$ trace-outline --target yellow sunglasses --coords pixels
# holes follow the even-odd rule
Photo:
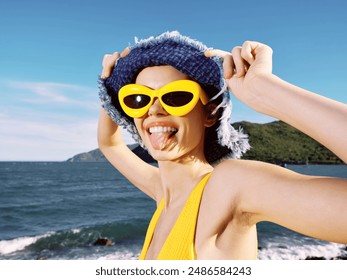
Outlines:
[[[190,80],[178,80],[167,84],[156,91],[146,86],[135,84],[128,84],[122,87],[119,91],[118,96],[120,104],[124,112],[129,116],[133,118],[140,118],[146,114],[153,103],[154,98],[157,97],[166,112],[174,116],[182,116],[188,114],[195,106],[200,98],[201,101],[205,106],[208,102],[210,100],[199,84]]]

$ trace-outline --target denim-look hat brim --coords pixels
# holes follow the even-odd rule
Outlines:
[[[217,56],[212,58],[208,58],[203,54],[208,48],[202,43],[180,34],[175,31],[164,33],[156,37],[136,41],[134,46],[130,47],[130,53],[125,57],[118,59],[112,72],[110,77],[106,79],[99,78],[99,94],[103,107],[113,121],[127,130],[132,136],[134,140],[144,147],[133,120],[123,112],[118,100],[118,92],[121,87],[130,83],[134,83],[139,72],[145,68],[151,66],[170,65],[199,83],[211,99],[216,99],[216,95],[221,96],[221,101],[217,108],[222,111],[221,116],[216,125],[213,126],[213,131],[206,132],[205,147],[205,156],[207,161],[211,164],[215,164],[226,158],[233,158],[237,159],[250,148],[247,135],[240,131],[235,130],[231,124],[231,116],[232,106],[229,92],[226,86],[223,77],[222,59]]]

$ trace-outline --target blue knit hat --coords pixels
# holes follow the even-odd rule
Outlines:
[[[231,110],[232,106],[229,93],[223,75],[222,61],[221,57],[216,56],[211,58],[207,58],[204,53],[208,48],[200,42],[175,32],[166,32],[156,37],[140,40],[135,39],[135,45],[130,47],[130,52],[127,56],[118,59],[114,68],[109,78],[105,79],[99,78],[99,94],[103,107],[114,122],[128,130],[136,141],[143,147],[144,146],[132,118],[126,115],[123,111],[118,100],[118,92],[120,88],[127,84],[134,83],[139,72],[145,68],[151,66],[170,65],[199,83],[211,100],[219,103],[215,111],[220,110],[220,118],[213,127],[206,128],[205,145],[205,156],[207,161],[211,164],[215,164],[226,158],[240,158],[242,154],[250,148],[247,135],[243,134],[242,130],[237,132],[231,125]]]

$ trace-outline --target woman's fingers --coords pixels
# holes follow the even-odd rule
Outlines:
[[[254,63],[257,64],[257,68],[261,68],[266,72],[272,72],[272,52],[273,54],[272,48],[264,44],[258,42],[250,41],[245,41],[242,47],[241,55],[243,59],[247,61],[250,65]]]
[[[217,56],[221,57],[223,61],[223,66],[224,78],[228,79],[232,77],[232,76],[235,72],[234,65],[234,61],[232,56],[231,53],[222,50],[216,49],[209,49],[204,52],[206,57],[210,57]]]
[[[121,52],[120,57],[122,57],[122,58],[126,56],[130,53],[130,49],[131,48],[127,47]]]
[[[235,67],[233,58],[231,54],[230,53],[226,55],[225,55],[223,59],[223,67],[224,77],[225,79],[229,79],[234,75],[235,71]]]
[[[216,49],[207,49],[204,53],[206,57],[220,56],[221,58],[222,56],[223,60],[225,55],[229,55],[231,54],[227,52],[222,50]]]
[[[241,55],[241,47],[237,47],[233,48],[232,53],[221,50],[215,49],[210,49],[204,52],[206,57],[219,56],[223,59],[223,66],[224,78],[229,79],[234,75],[238,76],[236,77],[241,77],[245,75],[246,73],[247,68],[249,64],[245,61],[243,59]]]
[[[235,72],[236,77],[241,77],[245,76],[246,73],[249,66],[249,64],[242,56],[242,48],[238,46],[236,47],[234,47],[232,51],[232,55],[233,57],[236,70],[236,74]]]
[[[242,46],[241,50],[241,54],[242,58],[250,64],[252,64],[254,61],[253,50],[256,46],[255,47],[255,42],[247,41],[245,41]]]
[[[121,52],[122,53],[116,52],[112,54],[105,54],[102,63],[102,67],[103,67],[102,71],[101,78],[107,78],[110,76],[116,62],[119,58],[122,58],[126,56],[130,53],[130,49],[131,48],[127,47]]]
[[[227,80],[234,76],[238,78],[244,77],[250,69],[251,64],[257,65],[257,67],[252,67],[257,69],[257,71],[261,70],[265,73],[272,73],[272,49],[266,45],[258,42],[252,41],[245,41],[241,48],[240,46],[234,47],[231,53],[224,51],[216,49],[210,49],[204,52],[206,57],[220,56],[223,60],[223,64],[224,76]]]
[[[120,56],[121,55],[117,52],[116,52],[112,54],[105,54],[103,59],[102,64],[103,70],[102,68],[101,78],[107,78],[110,76],[114,66],[117,60]]]

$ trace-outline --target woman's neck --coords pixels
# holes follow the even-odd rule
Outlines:
[[[158,165],[160,173],[163,197],[165,200],[166,207],[171,206],[179,205],[185,202],[191,192],[201,179],[205,175],[213,171],[213,167],[207,162],[202,160],[199,160],[195,158],[195,159],[188,161],[159,161]]]

